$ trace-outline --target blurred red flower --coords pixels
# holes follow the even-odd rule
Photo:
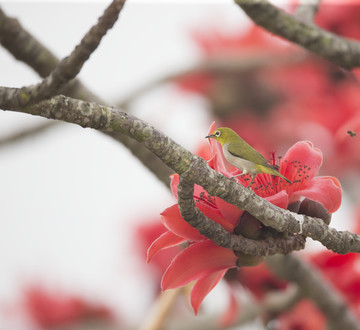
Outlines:
[[[283,313],[278,319],[279,323],[278,330],[288,330],[292,329],[301,330],[326,330],[326,319],[322,313],[321,313],[311,300],[301,300],[291,311]]]
[[[135,248],[138,252],[139,256],[145,261],[146,257],[146,252],[153,241],[161,235],[168,231],[162,222],[160,222],[158,218],[156,222],[155,218],[154,220],[148,220],[136,226],[135,231]],[[162,251],[152,258],[152,264],[154,267],[158,276],[162,276],[162,275],[169,265],[170,262],[181,249],[182,248],[178,246],[174,246],[173,248],[169,248]]]
[[[102,304],[90,302],[87,301],[82,298],[65,294],[61,292],[51,292],[37,286],[30,286],[25,291],[25,308],[31,319],[41,328],[46,329],[53,327],[75,324],[79,324],[91,320],[102,320],[107,322],[111,322],[114,320],[113,315],[110,309]]]
[[[238,273],[238,279],[241,284],[249,289],[256,298],[260,300],[269,292],[273,291],[282,290],[287,287],[287,281],[277,278],[273,272],[269,269],[265,263],[263,263],[253,267],[242,268]]]

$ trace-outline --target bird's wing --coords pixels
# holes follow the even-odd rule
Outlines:
[[[228,145],[228,151],[233,155],[236,157],[240,157],[240,158],[248,160],[251,159],[254,163],[268,167],[272,167],[262,155],[243,140],[241,138],[238,143],[234,144]],[[246,156],[244,151],[246,148]]]

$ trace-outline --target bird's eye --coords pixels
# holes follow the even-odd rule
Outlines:
[[[216,131],[215,134],[216,137],[220,137],[221,133],[220,131]]]

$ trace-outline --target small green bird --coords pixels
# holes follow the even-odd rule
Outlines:
[[[257,174],[260,173],[264,173],[280,177],[291,184],[292,182],[278,172],[277,167],[270,165],[264,157],[247,143],[237,134],[231,129],[226,127],[222,127],[213,131],[213,133],[205,137],[208,138],[212,138],[221,143],[224,155],[227,161],[238,169],[242,170],[241,174],[234,176],[235,177],[249,173],[252,175],[252,179],[248,187],[250,187],[254,181]]]

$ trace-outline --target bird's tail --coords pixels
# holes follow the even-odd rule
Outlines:
[[[256,165],[256,167],[259,172],[260,173],[264,173],[280,177],[290,184],[292,183],[292,182],[277,171],[276,169],[269,167],[261,165]]]

